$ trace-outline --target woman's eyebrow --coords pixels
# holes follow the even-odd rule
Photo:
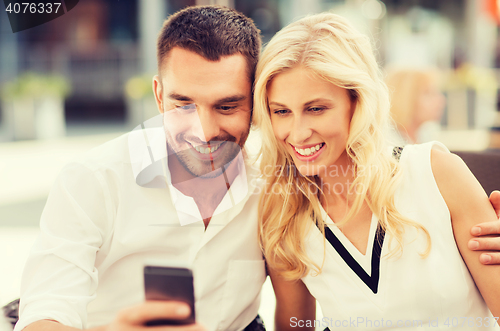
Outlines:
[[[312,100],[304,104],[304,106],[308,106],[314,103],[319,102],[330,102],[330,100],[328,99],[322,98],[318,98],[313,100]]]
[[[306,107],[314,103],[319,102],[331,102],[331,100],[324,98],[317,98],[315,99],[307,102],[303,105]],[[274,102],[274,101],[269,103],[269,106],[288,107],[286,105],[276,102]]]
[[[287,107],[286,105],[276,102],[272,101],[274,102],[270,102],[269,105],[270,106],[286,107]]]

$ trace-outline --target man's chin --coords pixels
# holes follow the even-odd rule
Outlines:
[[[207,179],[211,178],[215,178],[221,176],[227,167],[233,162],[234,158],[230,160],[223,164],[215,164],[212,169],[212,163],[209,162],[208,164],[204,163],[203,165],[199,164],[193,164],[196,162],[191,162],[184,167],[195,177]]]
[[[231,158],[227,153],[225,157],[220,157],[214,160],[201,160],[197,158],[192,156],[188,151],[184,151],[176,154],[178,159],[182,165],[192,176],[206,179],[219,177],[223,174],[225,170],[233,161],[237,157],[240,150],[239,148],[229,152],[231,152]]]
[[[198,178],[207,179],[216,178],[222,175],[223,173],[223,172],[222,168],[218,168],[213,171],[207,172],[203,172],[191,173]]]

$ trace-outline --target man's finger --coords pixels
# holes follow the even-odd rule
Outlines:
[[[470,250],[477,251],[489,251],[495,253],[500,252],[500,237],[483,237],[481,238],[476,238],[470,239],[468,243],[468,247]]]
[[[489,265],[499,265],[500,263],[500,253],[485,253],[481,254],[479,259],[482,264]]]
[[[489,197],[490,202],[495,210],[496,213],[498,218],[500,218],[500,191],[496,190],[490,194],[490,199]]]
[[[500,235],[500,220],[496,220],[498,221],[494,221],[482,223],[478,224],[471,228],[470,232],[472,236],[476,236],[495,235]],[[499,249],[497,250],[500,250],[500,246]]]
[[[196,323],[192,324],[186,325],[175,325],[159,327],[154,327],[154,329],[152,329],[152,327],[147,328],[146,331],[153,331],[151,330],[160,331],[174,331],[172,330],[179,331],[207,331],[207,329],[200,324]]]
[[[190,309],[188,305],[184,303],[172,301],[147,301],[142,304],[122,311],[119,313],[118,319],[127,324],[132,325],[144,325],[147,321],[159,319],[184,319],[188,317],[190,313]]]

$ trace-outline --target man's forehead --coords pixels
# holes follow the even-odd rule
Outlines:
[[[192,51],[178,47],[174,47],[166,56],[160,69],[160,76],[180,80],[193,80],[193,83],[204,83],[211,84],[211,80],[216,80],[224,78],[227,80],[237,80],[247,84],[253,84],[248,73],[248,67],[246,59],[241,53],[221,57],[218,61],[211,61]]]
[[[164,95],[172,99],[182,101],[191,101],[197,103],[202,103],[213,104],[226,99],[233,99],[233,102],[238,101],[251,99],[251,89],[252,85],[248,77],[244,58],[239,54],[235,56],[222,58],[220,61],[209,61],[192,52],[185,51],[183,52],[173,52],[164,67],[163,73],[160,77],[162,82],[163,90]],[[225,102],[231,102],[231,100],[225,100]],[[238,100],[234,100],[237,96]]]

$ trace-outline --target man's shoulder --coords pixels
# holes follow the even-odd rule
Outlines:
[[[131,176],[130,166],[130,162],[127,149],[127,133],[89,150],[71,159],[64,166],[58,174],[57,181],[66,185],[78,183],[82,185],[93,183],[97,180],[102,184],[109,181],[110,176],[120,180]]]
[[[95,170],[105,168],[112,168],[117,166],[121,166],[125,164],[130,164],[130,157],[128,139],[129,133],[125,133],[113,139],[93,148],[75,159],[74,162],[81,164],[92,170]]]

